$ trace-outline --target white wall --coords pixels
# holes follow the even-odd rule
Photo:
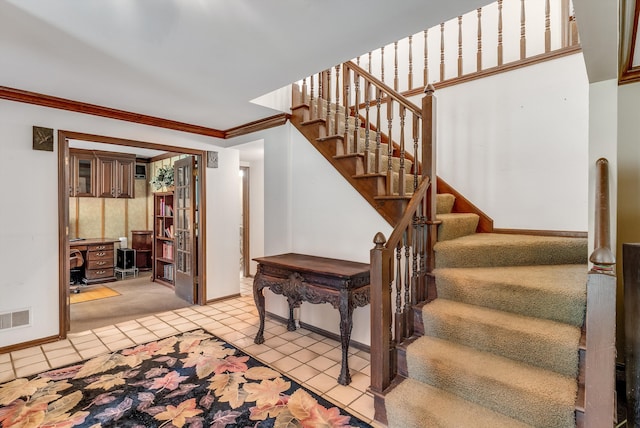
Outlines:
[[[438,175],[459,191],[493,219],[496,228],[578,231],[588,231],[588,172],[589,88],[582,56],[578,54],[436,91],[438,103],[437,144]]]
[[[0,243],[0,265],[3,273],[0,277],[0,313],[30,308],[32,312],[31,326],[0,331],[0,347],[57,335],[59,323],[58,292],[58,188],[57,145],[54,153],[32,150],[32,125],[67,130],[198,149],[219,150],[221,168],[206,170],[207,196],[207,297],[227,294],[227,289],[232,282],[235,293],[238,287],[237,255],[240,251],[236,232],[230,240],[227,230],[236,230],[239,206],[238,185],[238,154],[236,150],[213,146],[214,139],[162,129],[2,100],[0,107],[0,157],[3,161],[0,178],[4,184],[2,192],[6,207],[0,211]],[[236,255],[233,263],[228,263],[226,252]],[[227,192],[227,187],[234,190]]]

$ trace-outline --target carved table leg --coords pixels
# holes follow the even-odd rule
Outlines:
[[[264,343],[264,337],[265,311],[265,300],[263,292],[262,277],[261,272],[259,268],[254,280],[253,285],[253,289],[254,299],[259,316],[260,320],[260,324],[259,329],[253,343],[260,344]]]
[[[289,317],[287,326],[287,330],[290,331],[295,331],[296,329],[296,325],[294,317],[294,310],[295,308],[300,306],[300,303],[297,303],[290,298],[288,298],[289,313]]]
[[[342,385],[348,385],[351,381],[350,372],[348,366],[348,351],[352,327],[352,320],[353,308],[350,301],[349,290],[341,290],[340,293],[339,309],[340,317],[340,329],[342,353],[342,362],[341,371],[337,382]]]

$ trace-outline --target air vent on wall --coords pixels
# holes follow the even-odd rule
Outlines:
[[[19,310],[14,312],[0,313],[0,330],[8,329],[17,327],[30,325],[30,309],[25,309],[23,310]]]

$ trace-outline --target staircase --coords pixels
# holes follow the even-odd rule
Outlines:
[[[474,214],[450,214],[451,195],[438,195],[438,218],[443,220],[438,229],[438,242],[435,247],[437,268],[434,272],[438,298],[416,309],[415,333],[409,344],[399,347],[399,373],[406,378],[385,396],[385,405],[389,427],[574,427],[578,391],[579,346],[586,302],[587,260],[587,239],[495,234],[475,234]]]
[[[435,175],[435,144],[432,125],[435,121],[435,101],[426,96],[421,110],[352,63],[346,63],[342,103],[333,103],[325,88],[332,88],[330,72],[318,75],[318,99],[313,99],[313,76],[310,93],[295,85],[291,122],[394,228],[388,240],[380,233],[374,237],[375,248],[371,250],[371,368],[376,420],[394,427],[546,427],[605,426],[612,417],[613,366],[611,325],[615,328],[615,277],[610,274],[612,264],[607,242],[596,241],[599,256],[591,255],[591,261],[602,266],[587,272],[587,239],[577,238],[492,233],[492,220]],[[405,151],[405,129],[401,126],[399,144],[390,138],[394,113],[400,115],[400,123],[404,126],[406,111],[413,112],[413,134],[415,159]],[[375,99],[359,100],[359,78],[369,95],[370,84],[378,88]],[[384,95],[389,126],[387,135],[381,132],[380,114]],[[606,398],[584,401],[587,388],[606,391]],[[607,349],[607,359],[598,361],[598,353],[588,353],[586,343],[592,343],[596,350]],[[352,74],[356,91],[355,102],[350,104],[349,88]],[[377,119],[369,120],[369,105],[376,102]],[[587,407],[595,422],[586,424]],[[593,312],[585,315],[588,300]],[[608,229],[597,233],[608,237]],[[434,187],[443,193],[431,193]]]

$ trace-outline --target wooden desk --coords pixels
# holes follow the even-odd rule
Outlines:
[[[83,282],[86,284],[91,284],[109,282],[116,280],[114,269],[114,243],[119,241],[118,239],[108,238],[91,238],[71,241],[70,240],[69,245],[71,249],[77,249],[83,253],[84,261],[84,273]]]
[[[287,297],[289,308],[288,330],[292,331],[296,329],[293,313],[294,308],[299,307],[303,301],[316,304],[329,303],[340,312],[340,328],[342,351],[342,365],[338,383],[348,385],[351,379],[348,367],[348,350],[352,328],[352,315],[355,308],[367,305],[369,301],[369,264],[290,253],[253,259],[259,263],[253,285],[254,297],[260,318],[260,327],[254,341],[258,345],[264,342],[265,301],[263,291],[266,286],[274,293]]]

